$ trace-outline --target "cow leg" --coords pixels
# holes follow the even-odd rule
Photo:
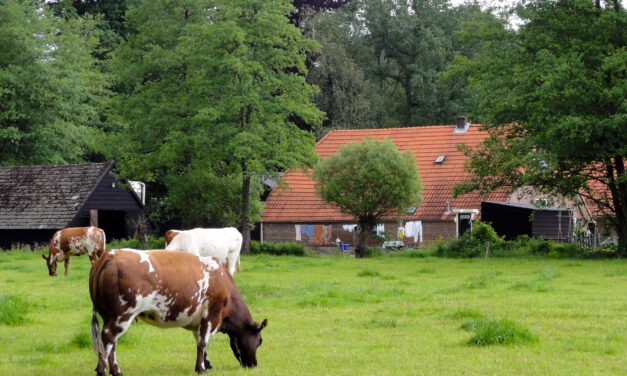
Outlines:
[[[196,340],[197,344],[197,356],[195,370],[198,373],[205,373],[207,369],[211,369],[212,367],[210,362],[207,357],[207,346],[209,339],[210,335],[210,330],[211,322],[207,319],[203,319],[200,324],[199,328],[194,332],[194,336]]]
[[[64,276],[68,277],[67,276],[69,271],[69,267],[70,259],[69,255],[67,255],[64,261]]]
[[[109,319],[104,323],[102,331],[102,340],[105,353],[105,358],[107,358],[109,365],[109,373],[114,376],[122,376],[120,368],[117,362],[116,349],[117,340],[127,331],[135,316],[130,314],[125,314],[118,317],[117,320]],[[98,376],[100,376],[99,372]]]
[[[202,353],[203,359],[203,363],[206,371],[207,370],[212,369],[212,366],[208,358],[207,357],[207,353],[205,349]],[[198,344],[200,340],[199,337],[199,330],[197,330],[193,332],[196,343]],[[199,355],[198,352],[198,347],[197,349],[197,359]]]

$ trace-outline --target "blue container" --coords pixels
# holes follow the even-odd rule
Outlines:
[[[341,244],[340,246],[343,253],[348,253],[350,245],[348,244]]]

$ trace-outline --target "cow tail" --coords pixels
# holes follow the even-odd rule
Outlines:
[[[104,346],[101,338],[98,320],[97,317],[97,313],[95,309],[93,311],[91,326],[91,333],[92,345],[95,351],[98,355],[100,360],[106,357]]]
[[[240,271],[240,256],[239,253],[236,261],[236,270],[238,274]]]

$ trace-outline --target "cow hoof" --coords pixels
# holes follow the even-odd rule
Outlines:
[[[96,369],[95,372],[96,370],[96,375],[99,376],[107,376],[106,372],[103,370]]]
[[[206,370],[212,369],[212,366],[209,360],[207,359],[205,359],[204,364]]]
[[[199,374],[203,374],[207,372],[207,370],[205,369],[198,369],[198,368],[194,371]]]

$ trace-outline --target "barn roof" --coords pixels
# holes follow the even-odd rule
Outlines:
[[[405,220],[439,221],[452,219],[455,209],[480,209],[482,200],[499,201],[506,201],[511,192],[505,189],[494,192],[486,197],[481,197],[479,193],[474,192],[453,198],[452,193],[453,186],[466,180],[469,175],[464,169],[466,158],[462,152],[458,150],[458,144],[465,144],[473,148],[489,135],[480,129],[480,125],[474,124],[468,126],[466,131],[461,132],[451,125],[425,126],[421,127],[348,130],[331,131],[316,144],[316,151],[320,157],[325,158],[337,152],[340,146],[352,142],[359,142],[366,138],[392,140],[401,151],[410,151],[414,154],[423,186],[423,202],[413,214],[402,216]],[[284,185],[276,187],[268,197],[262,217],[262,222],[355,222],[353,217],[341,213],[336,207],[326,204],[315,192],[315,185],[308,172],[295,170],[287,172],[282,178]]]
[[[113,162],[101,163],[7,167],[0,167],[0,229],[54,229],[66,227],[78,212],[105,174],[111,169]]]

